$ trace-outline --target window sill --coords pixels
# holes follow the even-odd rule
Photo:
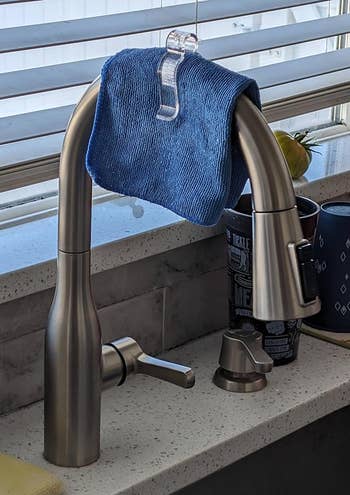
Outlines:
[[[213,228],[199,227],[184,220],[173,213],[156,205],[132,198],[109,195],[105,201],[96,201],[93,208],[92,247],[92,273],[96,273],[171,250],[197,241],[223,233],[223,225],[219,224]],[[0,303],[2,303],[53,287],[56,281],[57,212],[48,211],[32,220],[18,220],[2,227],[0,246],[1,257],[0,264]],[[350,135],[323,141],[321,148],[322,155],[315,155],[311,166],[304,179],[295,182],[296,194],[308,196],[317,201],[322,201],[350,192]]]

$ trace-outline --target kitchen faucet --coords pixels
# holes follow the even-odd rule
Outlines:
[[[99,77],[89,87],[76,107],[68,124],[62,149],[60,166],[58,259],[56,291],[50,313],[45,345],[45,436],[44,455],[47,460],[60,466],[75,467],[86,465],[98,459],[100,446],[100,427],[101,391],[106,385],[123,383],[128,375],[139,372],[160,378],[187,388],[194,384],[194,372],[189,368],[147,356],[133,339],[127,337],[102,346],[99,324],[90,286],[90,255],[92,184],[85,167],[85,156],[93,122],[100,81]],[[287,167],[278,145],[262,114],[245,96],[240,96],[235,113],[239,140],[247,165],[254,199],[253,298],[253,311],[256,318],[267,320],[280,320],[306,317],[318,311],[319,300],[309,287],[308,279],[312,270],[308,243],[303,237],[295,204],[295,195]]]

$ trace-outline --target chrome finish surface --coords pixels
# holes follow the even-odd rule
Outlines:
[[[97,78],[89,87],[76,107],[68,124],[61,153],[59,177],[59,249],[65,252],[72,253],[84,252],[90,250],[91,224],[91,180],[85,168],[85,155],[93,123],[97,98],[100,86],[100,78]]]
[[[303,236],[297,211],[294,190],[286,162],[282,152],[273,134],[261,113],[246,96],[242,96],[237,104],[236,117],[240,143],[246,162],[251,183],[254,203],[253,222],[253,314],[255,318],[263,320],[286,320],[306,317],[319,311],[320,303],[318,298],[309,303],[304,303],[301,292],[301,283],[294,250],[296,246],[306,241]]]
[[[70,254],[59,252],[57,283],[54,300],[50,311],[48,328],[46,334],[45,377],[45,435],[44,456],[48,461],[61,466],[83,466],[96,460],[99,455],[99,441],[101,378],[101,340],[99,324],[90,288],[90,253]]]
[[[245,375],[240,375],[238,376],[234,373],[227,371],[220,367],[216,371],[214,376],[213,381],[218,387],[230,392],[245,393],[256,392],[266,387],[267,383],[266,377],[264,374],[252,373]]]
[[[253,219],[254,230],[253,243],[253,311],[254,317],[265,321],[276,320],[285,320],[302,318],[320,311],[320,302],[319,297],[309,303],[304,303],[301,288],[301,282],[295,249],[297,245],[307,241],[303,238],[297,209],[295,207],[289,210],[267,213],[253,212]]]
[[[124,362],[125,368],[125,375],[126,377],[131,374],[140,373],[160,379],[174,384],[184,388],[191,388],[195,382],[195,375],[191,368],[174,363],[155,358],[145,354],[137,342],[133,339],[129,337],[125,337],[111,343],[121,356]]]
[[[195,375],[191,368],[167,361],[155,358],[145,354],[137,342],[133,339],[129,337],[125,337],[102,346],[102,372],[103,388],[105,389],[111,386],[123,384],[128,376],[139,373],[154,377],[174,384],[184,388],[191,388],[195,382]]]
[[[44,456],[48,461],[60,466],[75,467],[84,466],[98,459],[100,447],[100,409],[102,382],[104,387],[122,383],[128,373],[123,356],[113,345],[102,346],[98,319],[91,292],[90,281],[91,198],[92,194],[91,181],[85,169],[85,157],[92,126],[100,83],[98,78],[88,89],[75,109],[68,125],[61,154],[60,173],[59,217],[59,248],[56,292],[50,313],[46,339],[45,364],[45,429]],[[135,371],[144,372],[186,387],[194,383],[191,369],[151,359],[140,351],[135,357]]]
[[[251,183],[254,205],[254,210],[258,212],[271,212],[289,209],[295,207],[295,196],[292,182],[284,156],[278,144],[263,115],[251,101],[246,96],[242,95],[238,101],[235,115],[238,128],[239,141],[245,158]]]
[[[102,374],[103,390],[115,385],[121,385],[125,381],[126,375],[126,371],[124,362],[120,354],[116,349],[114,345],[109,343],[102,346]]]
[[[239,392],[252,392],[260,390],[265,387],[267,382],[265,374],[271,371],[273,366],[273,361],[262,348],[262,336],[261,332],[239,329],[224,332],[219,362],[220,366],[216,371],[213,380],[217,386],[228,391]]]

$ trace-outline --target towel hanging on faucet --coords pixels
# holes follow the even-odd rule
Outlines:
[[[259,90],[255,81],[218,65],[194,53],[187,53],[178,69],[177,78],[180,109],[176,119],[169,121],[160,120],[156,118],[160,102],[160,93],[157,69],[165,52],[164,48],[126,49],[107,60],[101,71],[101,86],[98,98],[93,128],[88,147],[86,161],[87,169],[93,180],[103,188],[123,194],[140,198],[160,205],[195,223],[207,226],[216,224],[225,208],[234,207],[247,180],[247,171],[239,145],[234,120],[235,105],[239,96],[244,93],[260,108]]]

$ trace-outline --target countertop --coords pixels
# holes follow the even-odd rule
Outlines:
[[[268,377],[268,386],[262,391],[251,394],[228,393],[213,385],[212,376],[217,364],[221,334],[220,332],[189,343],[166,354],[165,358],[193,366],[196,373],[196,384],[193,389],[185,390],[152,378],[142,376],[132,377],[123,387],[111,389],[103,393],[101,452],[101,460],[90,466],[78,469],[59,468],[48,464],[42,457],[43,443],[43,411],[42,402],[0,418],[0,450],[46,468],[61,478],[66,486],[66,494],[105,495],[167,495],[216,471],[314,421],[350,403],[350,351],[306,336],[302,336],[299,359],[292,364],[274,369]]]

